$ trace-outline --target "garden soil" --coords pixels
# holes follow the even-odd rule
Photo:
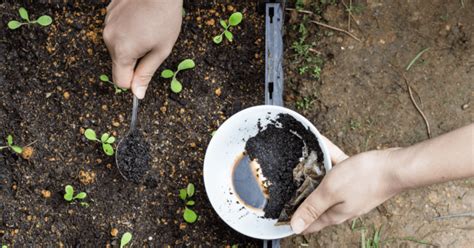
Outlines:
[[[154,76],[139,115],[144,137],[150,145],[150,176],[155,179],[139,185],[124,180],[115,167],[113,158],[104,155],[99,144],[87,141],[82,134],[86,128],[94,128],[98,133],[110,132],[120,139],[129,129],[130,94],[115,94],[112,85],[100,82],[99,74],[111,74],[111,61],[101,37],[106,3],[96,4],[67,1],[55,4],[24,0],[20,1],[1,1],[0,10],[0,138],[12,133],[16,144],[25,145],[35,141],[33,156],[27,161],[8,151],[0,152],[0,242],[11,247],[35,246],[48,247],[100,247],[117,246],[120,235],[127,231],[133,233],[133,246],[182,246],[223,247],[232,245],[255,246],[260,243],[236,233],[218,218],[205,195],[202,177],[204,152],[213,132],[226,119],[240,109],[263,103],[264,45],[263,17],[257,13],[255,4],[247,1],[190,1],[185,4],[186,14],[180,36],[173,52],[160,69],[173,68],[184,58],[194,58],[197,67],[178,75],[185,89],[178,95],[170,93],[168,80]],[[354,14],[351,31],[362,40],[357,41],[339,32],[308,24],[309,41],[315,41],[310,53],[322,57],[325,63],[320,80],[299,73],[300,66],[290,45],[299,38],[296,23],[301,21],[300,13],[287,26],[285,60],[286,105],[308,117],[320,131],[351,155],[367,150],[409,145],[427,139],[425,124],[411,102],[401,76],[393,67],[404,68],[421,49],[431,47],[405,75],[422,99],[421,106],[431,125],[434,137],[472,122],[472,89],[474,74],[473,1],[400,1],[352,0],[363,10]],[[353,231],[349,222],[313,235],[292,237],[282,240],[282,247],[360,247],[361,232],[366,231],[366,238],[373,234],[374,229],[381,229],[382,242],[387,247],[437,246],[442,247],[469,247],[474,241],[474,221],[473,217],[433,219],[450,214],[472,212],[474,208],[474,179],[467,179],[405,192],[362,217]],[[242,10],[245,19],[234,31],[234,43],[212,44],[212,37],[219,33],[218,20]],[[54,18],[49,27],[25,26],[13,31],[6,29],[7,22],[18,17],[17,8],[25,6],[33,18],[46,13]],[[177,192],[189,183],[196,184],[195,208],[200,218],[193,224],[186,224],[182,218],[183,204]],[[313,17],[334,26],[347,28],[347,13],[342,3],[336,1],[324,7],[321,17]],[[63,201],[64,188],[69,183],[77,190],[87,192],[88,207]],[[305,108],[295,108],[306,98]]]

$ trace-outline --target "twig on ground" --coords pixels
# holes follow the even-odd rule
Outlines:
[[[361,28],[360,28],[358,20],[356,19],[352,13],[352,11],[348,11],[349,17],[352,18],[353,22],[355,23],[359,30],[360,31],[362,32]],[[344,6],[347,10],[348,9],[352,10],[352,4],[350,9],[347,4],[346,4],[344,0],[341,1],[341,2]],[[349,32],[350,30],[350,26],[348,30]],[[349,20],[348,22],[350,22]]]
[[[362,41],[357,37],[351,33],[345,30],[335,27],[319,22],[318,21],[310,20],[309,22],[316,24],[320,26],[321,26],[334,30],[341,32],[342,32],[348,35],[354,39],[360,42]]]
[[[443,216],[434,217],[433,220],[441,220],[454,218],[469,217],[474,217],[474,212],[464,212],[466,213],[451,214]]]
[[[354,39],[360,42],[362,41],[357,37],[348,31],[346,30],[331,26],[327,24],[313,20],[311,20],[308,22],[316,24],[323,27],[344,33],[348,35]],[[306,10],[299,10],[292,8],[286,8],[287,11],[296,11],[302,13],[313,15],[314,15],[314,13],[310,11]]]
[[[349,0],[349,7],[347,11],[348,11],[348,29],[346,30],[350,31],[352,29],[350,28],[351,22],[352,4],[352,0]]]
[[[423,119],[427,130],[428,137],[430,138],[432,137],[431,134],[430,125],[424,113],[418,105],[415,100],[413,95],[413,91],[408,80],[402,71],[395,66],[391,64],[390,65],[394,68],[395,68],[402,77],[404,79],[406,87],[410,97],[411,102],[412,102],[416,109],[419,113]]]
[[[429,48],[426,48],[420,51],[410,62],[407,66],[406,69],[407,72],[415,62],[420,58],[422,54],[429,50],[431,48],[427,47]]]

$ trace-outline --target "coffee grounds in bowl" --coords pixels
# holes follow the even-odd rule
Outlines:
[[[263,176],[268,180],[264,184],[268,185],[268,192],[269,198],[264,208],[264,217],[268,218],[277,219],[281,222],[285,222],[290,219],[297,206],[303,201],[300,199],[308,197],[301,194],[303,189],[301,188],[305,181],[310,181],[306,171],[313,171],[303,169],[316,165],[320,172],[324,173],[323,158],[322,152],[316,137],[311,131],[289,114],[279,114],[276,119],[265,127],[259,126],[259,132],[247,141],[245,149],[252,161],[256,159],[262,170]],[[311,163],[305,167],[302,163],[308,161],[311,153]],[[319,182],[316,185],[309,185],[315,188]]]

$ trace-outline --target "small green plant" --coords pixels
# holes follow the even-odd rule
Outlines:
[[[309,97],[304,97],[301,99],[296,101],[296,108],[299,109],[304,110],[308,110],[311,106],[313,102],[313,100]]]
[[[123,234],[121,238],[120,244],[120,248],[121,248],[125,247],[129,242],[130,244],[130,242],[132,238],[132,234],[129,232],[127,232]]]
[[[231,15],[227,21],[225,20],[220,20],[220,24],[224,29],[224,31],[220,34],[214,37],[213,40],[214,43],[219,44],[222,42],[223,38],[224,35],[230,43],[231,42],[233,41],[233,34],[229,30],[230,27],[234,27],[241,23],[243,16],[241,12],[236,12]]]
[[[7,148],[9,148],[16,153],[21,154],[23,152],[23,148],[19,146],[13,144],[13,137],[12,135],[8,135],[7,138],[7,146],[0,146],[0,150]]]
[[[87,139],[89,140],[98,142],[102,144],[102,146],[103,150],[106,155],[111,156],[114,154],[114,149],[112,145],[115,142],[116,138],[108,133],[104,133],[102,134],[100,139],[97,139],[97,136],[95,131],[89,128],[90,129],[86,129],[84,134]]]
[[[175,71],[168,69],[163,70],[161,74],[161,77],[166,78],[172,78],[171,81],[170,86],[171,90],[175,93],[180,93],[182,90],[182,85],[181,83],[176,77],[179,72],[183,70],[191,69],[195,67],[195,62],[191,59],[185,59],[179,63],[177,70]]]
[[[74,195],[74,188],[70,185],[66,185],[65,187],[65,191],[64,198],[66,201],[71,202],[74,200],[82,200],[86,198],[87,196],[88,195],[84,192],[79,192],[78,194]],[[83,205],[82,203],[81,205]]]
[[[127,91],[127,89],[121,88],[119,87],[111,81],[110,80],[108,76],[104,74],[103,74],[99,76],[99,78],[102,82],[106,82],[107,83],[112,84],[115,90],[115,94],[117,94],[122,93]]]
[[[52,19],[50,16],[46,15],[40,16],[38,19],[34,20],[30,20],[29,15],[26,9],[20,6],[19,10],[19,14],[21,18],[22,19],[26,21],[27,22],[25,22],[14,20],[9,21],[7,25],[9,29],[13,30],[18,28],[22,26],[22,25],[31,24],[36,24],[36,23],[42,26],[47,26],[51,24],[52,23]]]
[[[193,210],[188,207],[190,206],[194,206],[195,204],[194,200],[190,200],[190,198],[194,195],[195,191],[195,186],[191,183],[189,183],[186,188],[182,189],[179,190],[179,198],[185,202],[185,207],[183,215],[183,219],[187,222],[189,223],[193,223],[197,220],[198,216]]]
[[[7,245],[2,245],[2,248],[8,248]]]

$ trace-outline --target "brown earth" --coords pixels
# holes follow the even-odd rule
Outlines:
[[[300,65],[287,61],[286,79],[290,77],[286,104],[293,106],[304,97],[312,100],[308,109],[300,109],[326,136],[351,155],[368,150],[410,145],[428,138],[424,122],[410,100],[403,78],[391,65],[404,69],[421,49],[429,48],[405,75],[422,100],[420,106],[428,119],[433,137],[473,122],[472,102],[474,81],[474,1],[351,1],[362,7],[362,12],[354,15],[358,25],[352,20],[351,30],[362,42],[357,41],[342,33],[308,24],[311,41],[316,41],[313,51],[320,52],[325,61],[320,81],[298,73]],[[367,228],[366,237],[374,234],[374,229],[381,228],[383,247],[471,247],[474,240],[474,217],[464,217],[434,220],[435,217],[474,211],[474,179],[467,179],[409,191],[393,198],[368,214],[362,217],[363,225],[358,221],[356,227],[363,226]],[[317,234],[289,238],[283,241],[283,247],[360,247],[361,230],[351,230],[351,223],[345,223],[339,226],[330,227]],[[322,17],[330,25],[347,29],[347,13],[342,3],[327,6]],[[298,32],[290,28],[288,45],[297,39]],[[289,47],[285,53],[290,56],[295,53]],[[298,21],[302,21],[302,14],[298,14]]]

